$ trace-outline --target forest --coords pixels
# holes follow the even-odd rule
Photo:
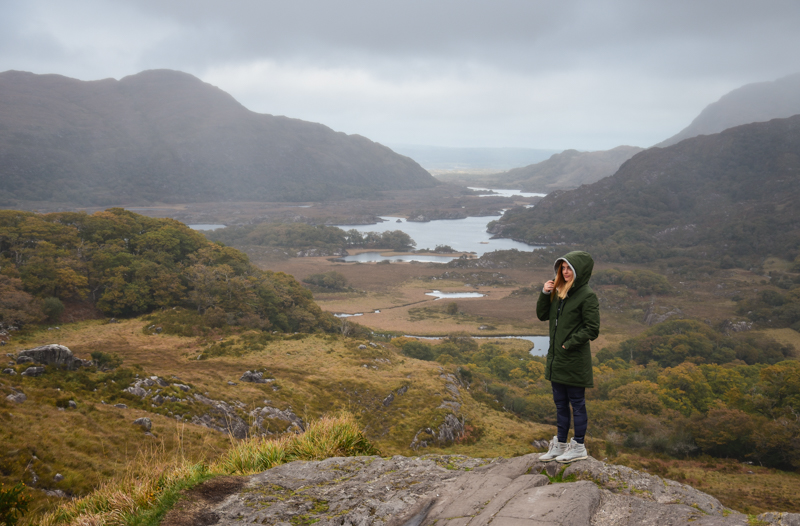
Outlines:
[[[117,208],[90,214],[80,212],[65,212],[46,214],[5,210],[0,212],[0,328],[19,328],[31,323],[57,320],[66,305],[87,306],[108,317],[134,316],[165,309],[181,307],[193,310],[210,325],[226,324],[282,331],[303,331],[330,330],[336,321],[316,305],[310,292],[287,274],[259,270],[238,250],[208,241],[203,235],[172,219],[155,219]]]
[[[299,223],[264,223],[253,225],[234,226],[208,232],[207,236],[211,239],[230,245],[241,246],[249,245],[286,248],[298,251],[313,249],[329,251],[338,251],[349,248],[388,249],[398,251],[405,251],[413,249],[416,243],[403,231],[370,232],[362,233],[355,229],[346,230],[333,226]]]

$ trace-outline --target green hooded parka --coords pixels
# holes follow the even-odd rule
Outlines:
[[[562,261],[566,261],[571,267],[575,275],[574,284],[563,301],[555,294],[552,300],[550,294],[540,293],[537,303],[537,317],[542,321],[549,321],[550,344],[546,360],[545,379],[550,381],[572,386],[593,388],[592,359],[589,341],[598,338],[600,324],[599,303],[596,295],[588,285],[594,263],[590,255],[582,251],[573,251],[556,260],[554,267],[557,277]]]

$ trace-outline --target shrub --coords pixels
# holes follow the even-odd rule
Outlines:
[[[313,274],[303,279],[303,282],[322,288],[332,290],[345,290],[348,286],[345,276],[338,272],[334,271],[328,271],[330,272]]]
[[[6,489],[5,484],[0,484],[0,522],[6,526],[12,526],[16,525],[18,520],[27,512],[28,506],[32,499],[24,490],[25,486],[22,482],[17,484]]]
[[[105,370],[112,370],[122,364],[122,359],[117,355],[113,353],[107,353],[100,351],[94,351],[90,353],[92,359],[97,365],[98,369]]]
[[[402,347],[403,354],[412,358],[429,361],[434,360],[434,354],[431,345],[417,341],[410,341],[406,343]]]
[[[42,306],[42,310],[46,317],[49,322],[56,322],[64,311],[65,307],[61,300],[56,297],[48,297],[43,301]]]

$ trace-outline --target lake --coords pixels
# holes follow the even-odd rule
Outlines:
[[[471,190],[482,192],[494,192],[492,193],[482,194],[477,197],[543,197],[547,194],[539,193],[523,192],[519,190],[511,189],[495,189],[472,187],[467,187]]]
[[[370,225],[335,225],[345,230],[355,229],[360,232],[377,232],[381,233],[386,231],[401,230],[410,236],[416,243],[416,249],[434,249],[438,245],[448,245],[458,252],[473,252],[480,256],[487,252],[498,250],[516,249],[522,251],[530,251],[543,247],[529,245],[508,239],[492,239],[486,228],[492,217],[468,217],[464,219],[446,220],[438,220],[427,222],[409,222],[404,218],[388,216],[381,216],[385,221],[381,223]],[[454,258],[438,255],[415,254],[407,257],[401,261],[430,261],[445,262]],[[347,256],[344,261],[378,261],[391,258],[379,257],[372,259],[348,259],[356,256]],[[425,259],[423,258],[446,257],[445,261]]]

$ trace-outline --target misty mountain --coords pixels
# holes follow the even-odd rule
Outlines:
[[[0,205],[10,206],[19,201],[42,201],[90,205],[157,202],[247,201],[295,201],[371,195],[380,190],[430,187],[439,183],[415,162],[361,136],[338,133],[321,124],[251,112],[230,95],[186,73],[168,70],[149,70],[118,80],[110,79],[86,82],[57,75],[40,75],[16,71],[0,72]]]
[[[542,161],[558,151],[556,150],[505,147],[507,148],[447,147],[400,144],[389,144],[394,151],[412,158],[427,170],[504,170]]]
[[[800,72],[772,82],[764,82],[749,84],[734,90],[720,98],[720,100],[707,106],[689,126],[674,136],[656,145],[662,147],[673,145],[687,138],[720,132],[731,127],[754,122],[763,122],[776,118],[786,118],[800,113]]]
[[[589,184],[611,175],[627,160],[643,149],[631,146],[620,146],[606,151],[582,152],[572,149],[552,155],[548,160],[527,166],[513,169],[495,176],[499,184],[505,187],[522,189],[523,191],[547,193],[557,189],[567,189],[576,188],[583,184]]]
[[[574,190],[552,192],[533,208],[509,210],[491,229],[494,233],[529,243],[565,243],[591,247],[613,260],[641,261],[678,254],[683,250],[710,259],[729,257],[728,264],[742,265],[772,255],[793,260],[800,252],[800,144],[800,120],[799,116],[744,125],[728,129],[718,134],[698,136],[666,148],[649,148],[630,159],[612,176]]]

